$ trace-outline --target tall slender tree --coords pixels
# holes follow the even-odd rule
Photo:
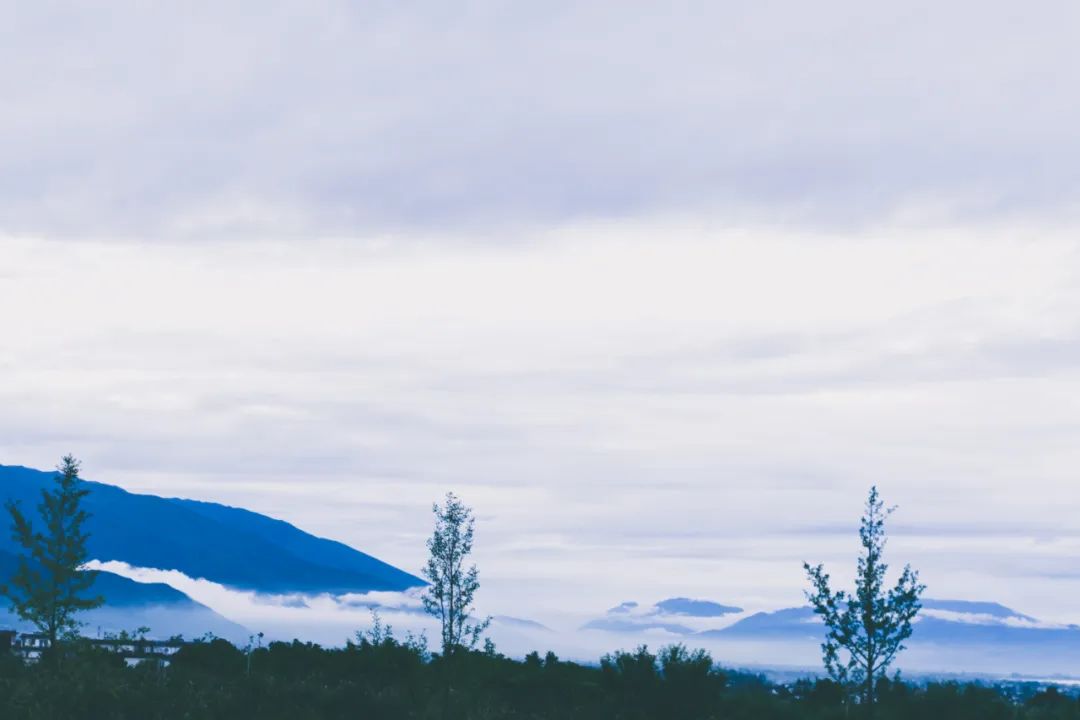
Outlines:
[[[921,608],[920,598],[926,587],[919,582],[918,573],[906,565],[893,588],[887,590],[885,585],[888,566],[882,559],[886,542],[885,521],[895,508],[885,508],[876,487],[871,487],[859,531],[862,551],[858,560],[854,593],[832,590],[823,565],[811,566],[804,562],[811,586],[806,595],[816,613],[823,619],[827,632],[822,647],[824,665],[831,677],[845,687],[857,690],[868,717],[873,716],[875,700],[875,684],[885,673],[912,633],[912,622]]]
[[[12,608],[20,618],[31,623],[48,638],[54,648],[59,638],[75,633],[79,626],[76,613],[100,606],[105,599],[87,595],[98,574],[83,567],[88,559],[86,544],[88,537],[83,525],[90,516],[81,504],[88,491],[79,477],[80,463],[69,454],[62,459],[54,480],[54,490],[43,489],[38,509],[44,530],[39,532],[15,501],[6,502],[6,508],[11,519],[13,538],[23,550],[17,570],[8,583],[0,586],[0,593],[10,601]]]
[[[475,594],[479,587],[478,572],[475,564],[465,569],[465,563],[472,551],[475,521],[472,510],[451,492],[447,494],[443,506],[434,503],[435,528],[427,543],[429,558],[422,574],[429,584],[422,598],[425,610],[440,621],[442,654],[448,660],[459,648],[475,649],[481,635],[490,624],[490,617],[480,621],[473,620]]]

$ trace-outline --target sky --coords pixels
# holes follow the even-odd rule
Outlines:
[[[1080,457],[1080,156],[1075,3],[742,3],[304,3],[69,4],[0,2],[0,463],[50,468],[68,451],[83,459],[86,477],[136,490],[238,504],[345,542],[415,573],[423,564],[433,502],[452,489],[476,510],[482,610],[523,617],[593,616],[621,602],[689,595],[761,610],[801,603],[804,561],[825,561],[839,580],[851,577],[861,505],[872,483],[897,510],[891,521],[890,559],[918,567],[932,597],[998,601],[1048,621],[1080,622],[1080,496],[1075,489]]]

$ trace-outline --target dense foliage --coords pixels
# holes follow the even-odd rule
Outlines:
[[[759,676],[716,668],[708,654],[673,645],[654,655],[645,648],[605,656],[597,666],[586,666],[532,653],[522,661],[505,658],[493,650],[458,654],[452,693],[444,715],[444,663],[428,656],[422,645],[382,636],[331,649],[303,643],[274,643],[247,653],[220,639],[196,643],[182,648],[167,669],[146,664],[129,669],[119,656],[69,644],[56,662],[25,665],[12,655],[0,656],[0,719],[223,719],[256,718],[291,720],[335,718],[480,720],[494,718],[621,720],[720,718],[755,720],[859,718],[859,706],[843,707],[843,695],[831,680],[801,681],[789,686],[774,685]],[[883,679],[878,687],[877,717],[955,720],[1080,719],[1080,701],[1052,689],[1015,694],[1016,690],[943,682],[917,686]]]

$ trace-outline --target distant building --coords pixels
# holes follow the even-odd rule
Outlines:
[[[11,644],[11,650],[16,654],[22,656],[24,660],[34,662],[38,660],[45,649],[49,648],[49,640],[46,635],[38,633],[16,633]]]
[[[121,655],[129,666],[137,665],[150,661],[164,667],[168,665],[172,656],[182,647],[188,643],[180,639],[166,640],[155,640],[138,637],[81,638],[80,641],[92,647]],[[0,630],[0,653],[10,652],[20,656],[28,662],[36,662],[50,645],[47,635],[40,633],[21,633],[11,630]]]

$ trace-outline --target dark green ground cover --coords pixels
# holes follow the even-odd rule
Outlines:
[[[717,668],[708,656],[675,646],[653,654],[644,649],[605,656],[598,665],[582,665],[532,653],[522,661],[505,658],[493,650],[459,654],[450,665],[413,644],[382,637],[332,649],[304,643],[274,643],[249,654],[220,639],[184,646],[166,669],[145,665],[128,668],[119,657],[87,647],[69,646],[58,656],[30,666],[9,655],[0,657],[0,716],[3,720],[120,719],[190,718],[202,720],[340,718],[469,720],[486,718],[671,720],[705,718],[759,720],[798,718],[863,718],[863,707],[845,706],[840,688],[828,681],[805,681],[778,686],[757,675]],[[1080,719],[1080,701],[1061,690],[951,683],[907,683],[884,680],[875,719],[916,718],[921,720]]]

